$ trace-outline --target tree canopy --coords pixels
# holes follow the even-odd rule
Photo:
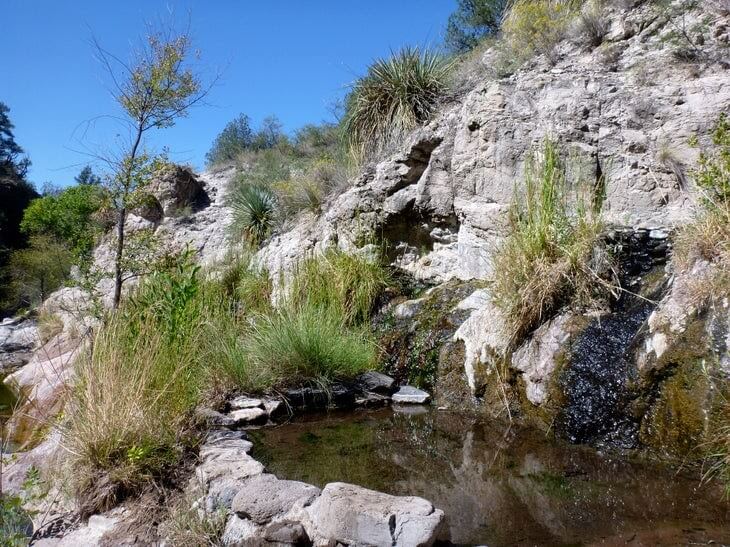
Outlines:
[[[446,30],[445,41],[448,48],[455,52],[463,52],[474,48],[482,37],[499,32],[502,19],[510,1],[506,0],[458,0],[457,10],[449,17]]]

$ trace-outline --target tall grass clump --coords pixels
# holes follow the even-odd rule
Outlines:
[[[404,136],[410,130],[429,119],[447,88],[451,62],[440,54],[430,51],[423,51],[418,48],[405,48],[386,59],[378,59],[370,66],[366,75],[356,81],[347,99],[344,126],[345,138],[353,155],[360,159],[365,159],[384,150],[388,145]]]
[[[597,209],[592,206],[585,191],[567,180],[565,167],[561,162],[556,142],[546,139],[538,153],[533,153],[527,158],[523,192],[517,192],[511,210],[511,233],[495,255],[492,291],[494,301],[504,313],[512,342],[517,342],[565,303],[572,302],[592,303],[604,285],[598,271],[606,269],[599,262],[607,260],[606,255],[600,253],[600,233],[602,226]]]
[[[313,306],[342,318],[347,325],[361,324],[369,318],[378,298],[391,281],[390,274],[381,263],[362,256],[349,254],[337,249],[329,248],[320,255],[308,258],[300,263],[294,275],[291,287],[291,305],[298,307]]]
[[[77,379],[66,421],[65,441],[72,456],[70,460],[81,512],[87,514],[108,509],[127,496],[135,494],[148,485],[166,481],[167,474],[178,462],[186,445],[190,414],[200,398],[205,379],[198,349],[202,318],[195,305],[199,286],[197,269],[187,254],[175,272],[154,274],[142,285],[134,299],[110,316],[95,338],[89,351],[76,362]]]
[[[674,264],[679,271],[690,274],[688,278],[689,297],[700,313],[716,307],[723,310],[730,295],[730,120],[727,113],[721,113],[711,133],[711,147],[701,151],[697,167],[691,175],[700,192],[702,206],[695,221],[681,228],[676,235],[674,248]],[[716,477],[725,483],[726,490],[730,496],[730,406],[726,378],[721,374],[719,379],[712,378],[713,382],[717,381],[717,392],[722,399],[718,410],[710,422],[707,446],[709,457],[708,477]]]
[[[711,134],[712,148],[701,152],[697,168],[693,173],[694,180],[700,192],[702,208],[696,221],[684,227],[678,232],[675,243],[674,259],[679,268],[688,269],[701,259],[713,265],[716,273],[713,285],[717,284],[717,289],[725,285],[726,295],[730,288],[730,120],[726,113],[721,113]],[[708,286],[703,292],[705,297],[724,294]]]
[[[250,334],[246,339],[245,352],[249,369],[248,374],[263,383],[280,386],[310,383],[326,384],[338,378],[351,377],[373,367],[375,358],[375,347],[371,336],[365,327],[346,327],[344,319],[331,310],[308,304],[297,308],[284,308],[274,313],[257,317]]]

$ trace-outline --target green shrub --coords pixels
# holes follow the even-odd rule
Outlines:
[[[97,185],[87,184],[81,184],[66,189],[57,194],[52,194],[33,200],[25,210],[21,224],[21,230],[25,233],[31,235],[44,235],[53,237],[66,243],[78,258],[89,255],[94,245],[99,231],[94,221],[94,215],[101,207],[105,198],[104,189]]]
[[[726,209],[730,201],[730,120],[726,113],[722,113],[716,123],[712,133],[712,142],[715,148],[711,153],[701,152],[699,160],[699,166],[694,175],[697,184],[704,192],[703,199],[710,208],[717,208]]]
[[[271,188],[262,184],[241,183],[236,185],[229,196],[230,204],[233,210],[233,221],[232,228],[237,236],[241,237],[255,245],[259,244],[270,234],[275,222],[277,199],[275,194]]]
[[[18,496],[8,495],[0,493],[0,545],[3,547],[23,547],[28,545],[29,539],[27,534],[30,528],[32,532],[32,523],[22,507],[22,498]]]
[[[347,98],[344,132],[351,151],[357,158],[365,158],[367,151],[381,152],[392,142],[403,137],[405,133],[429,119],[446,89],[451,63],[439,54],[414,48],[406,48],[385,59],[378,59],[369,68],[367,74],[356,82]]]
[[[66,244],[49,235],[35,235],[30,238],[29,247],[11,252],[6,272],[10,279],[7,291],[9,305],[13,308],[22,307],[30,307],[38,305],[52,292],[59,288],[69,276],[74,257]]]
[[[516,342],[521,340],[527,333],[568,302],[592,303],[606,285],[599,277],[607,265],[596,262],[598,257],[608,260],[605,254],[598,253],[602,226],[596,210],[589,206],[593,201],[580,188],[573,187],[566,178],[565,166],[560,161],[557,145],[546,138],[539,156],[531,153],[526,162],[524,193],[516,196],[511,212],[512,232],[501,247],[495,254],[492,293],[495,302],[505,314],[511,339]]]
[[[249,151],[256,151],[270,149],[277,145],[284,138],[281,125],[277,118],[272,116],[265,119],[259,129],[255,132],[251,127],[250,117],[241,113],[237,118],[228,123],[214,141],[210,150],[206,155],[206,163],[210,166],[232,163],[237,160],[240,154]]]
[[[361,256],[349,254],[337,249],[331,248],[320,255],[306,259],[299,265],[292,281],[290,298],[295,307],[313,306],[342,317],[348,325],[363,323],[368,320],[377,299],[390,282],[390,274],[380,263]]]
[[[555,64],[557,60],[555,47],[564,36],[569,25],[580,11],[581,1],[577,0],[517,0],[512,3],[507,13],[502,27],[506,39],[516,57],[522,60],[526,59],[536,53],[545,55],[551,63]]]

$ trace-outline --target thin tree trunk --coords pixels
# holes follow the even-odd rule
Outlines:
[[[144,120],[141,119],[137,128],[136,138],[131,150],[129,158],[129,165],[125,174],[124,181],[124,190],[121,201],[117,222],[117,240],[115,256],[115,285],[113,305],[114,310],[118,308],[121,300],[121,295],[123,280],[123,274],[122,261],[123,255],[125,234],[124,229],[127,211],[126,206],[126,201],[132,186],[132,179],[137,152],[144,130]]]
[[[118,308],[121,298],[121,294],[123,281],[122,260],[124,245],[124,227],[126,216],[126,208],[123,204],[117,217],[117,240],[115,258],[115,285],[113,305],[114,309]]]

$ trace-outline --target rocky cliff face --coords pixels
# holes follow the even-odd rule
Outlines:
[[[681,24],[693,31],[692,42],[702,44],[703,60],[684,62],[670,44],[680,25],[650,3],[629,2],[607,8],[608,32],[601,47],[589,48],[570,38],[558,46],[559,60],[554,66],[541,56],[511,76],[502,79],[486,77],[497,53],[489,49],[481,59],[484,76],[460,102],[445,106],[438,118],[414,133],[399,152],[364,171],[347,192],[333,199],[322,216],[302,215],[289,231],[274,236],[258,255],[276,279],[308,254],[333,245],[354,252],[368,252],[368,242],[384,238],[392,262],[434,288],[424,297],[391,310],[396,320],[421,326],[402,330],[405,342],[392,347],[409,348],[398,364],[407,376],[420,366],[431,366],[441,404],[463,404],[470,393],[480,402],[496,402],[547,427],[559,418],[566,436],[580,442],[599,442],[616,433],[617,444],[633,446],[682,433],[657,431],[657,419],[664,425],[676,423],[666,415],[690,414],[696,441],[711,415],[707,390],[694,382],[676,397],[668,394],[685,365],[662,368],[663,373],[649,373],[666,345],[676,347],[692,326],[707,332],[695,346],[713,363],[728,363],[726,344],[711,341],[728,335],[719,310],[689,309],[677,301],[679,288],[691,273],[674,274],[667,262],[672,230],[693,218],[698,196],[689,173],[700,152],[690,143],[696,135],[701,145],[719,114],[730,107],[730,76],[728,60],[728,17],[701,7],[686,13]],[[473,285],[490,279],[493,257],[508,231],[508,213],[516,185],[523,179],[525,157],[547,136],[559,143],[576,177],[600,186],[605,195],[603,215],[608,225],[628,235],[620,240],[620,256],[628,264],[640,254],[651,255],[648,263],[634,264],[631,292],[642,293],[638,301],[623,297],[610,316],[597,320],[566,310],[544,324],[512,355],[499,310],[492,304],[488,288]],[[569,408],[582,408],[593,395],[596,415],[575,418]],[[658,317],[686,317],[674,330],[658,327]],[[587,350],[606,347],[600,358],[585,359]],[[595,426],[604,420],[612,433],[605,438]]]

